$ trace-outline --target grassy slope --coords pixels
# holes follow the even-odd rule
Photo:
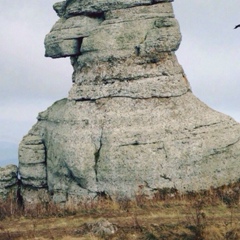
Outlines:
[[[239,184],[212,191],[181,196],[166,193],[158,196],[154,200],[149,200],[142,196],[136,197],[136,201],[131,202],[126,199],[116,203],[101,198],[98,202],[86,203],[74,209],[69,207],[66,209],[60,209],[53,205],[47,210],[40,205],[32,211],[20,210],[13,204],[2,203],[0,207],[0,215],[2,219],[0,223],[0,239],[62,239],[66,240],[73,239],[144,239],[149,240],[160,239],[175,240],[206,239],[214,239],[218,240],[225,239],[240,239],[240,224]],[[94,222],[103,217],[115,225],[118,229],[116,233],[110,236],[104,236],[94,235],[87,224]]]

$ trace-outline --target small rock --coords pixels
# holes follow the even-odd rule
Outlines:
[[[94,233],[94,234],[102,236],[107,235],[111,235],[116,233],[117,229],[117,227],[116,226],[105,219],[101,219],[96,222],[92,223],[88,223],[87,226],[89,228],[90,232]]]

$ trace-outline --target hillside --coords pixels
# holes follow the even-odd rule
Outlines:
[[[20,209],[14,205],[10,205],[3,202],[0,206],[0,215],[1,219],[0,230],[0,239],[4,240],[37,239],[60,239],[65,240],[76,239],[95,240],[99,239],[131,240],[135,239],[142,240],[154,240],[158,239],[177,240],[236,240],[240,239],[240,214],[239,193],[240,183],[239,183],[208,191],[196,193],[190,192],[184,195],[179,195],[176,191],[168,189],[163,190],[151,200],[142,195],[137,195],[134,201],[124,199],[114,202],[108,199],[101,198],[92,202],[90,201],[76,207],[71,205],[65,208],[60,208],[53,204],[44,207],[39,205],[33,210]]]

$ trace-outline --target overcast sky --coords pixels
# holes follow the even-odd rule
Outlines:
[[[0,17],[0,70],[1,74],[0,85],[0,167],[12,162],[17,165],[17,151],[18,145],[22,138],[36,122],[37,115],[57,100],[66,97],[71,86],[71,79],[72,69],[69,59],[54,59],[44,57],[44,38],[58,18],[51,6],[57,0],[0,0],[2,9]],[[221,112],[228,114],[240,122],[240,106],[239,102],[240,96],[240,29],[233,30],[234,26],[240,23],[240,0],[234,0],[229,1],[223,0],[214,1],[208,0],[176,0],[173,4],[176,17],[179,21],[183,38],[180,48],[177,52],[178,60],[183,67],[190,83],[194,94],[209,106]]]

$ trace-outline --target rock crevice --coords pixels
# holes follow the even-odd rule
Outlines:
[[[103,131],[102,129],[99,141],[99,145],[100,146],[96,147],[96,150],[94,154],[95,162],[94,169],[96,176],[96,182],[98,182],[98,166],[100,158],[100,155],[103,144],[102,140],[103,136]]]

